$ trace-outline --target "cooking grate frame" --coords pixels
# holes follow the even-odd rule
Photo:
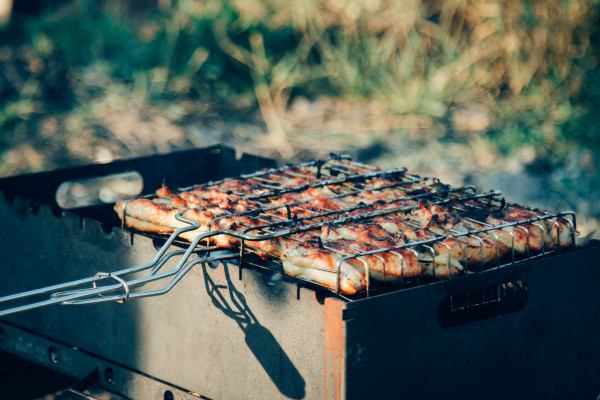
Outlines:
[[[473,218],[464,218],[471,226],[465,231],[450,229],[443,233],[429,231],[433,237],[413,241],[404,236],[393,246],[371,246],[367,251],[346,243],[341,250],[332,246],[332,242],[319,236],[320,229],[326,226],[339,226],[362,222],[376,222],[377,217],[394,215],[405,221],[411,228],[428,230],[428,225],[409,214],[422,204],[445,207],[449,213],[469,213],[510,207],[496,190],[478,194],[473,186],[453,187],[443,184],[436,178],[425,178],[407,173],[406,168],[386,170],[353,161],[349,155],[333,155],[327,159],[310,161],[296,165],[273,168],[177,189],[177,193],[198,190],[211,190],[239,197],[230,197],[229,202],[236,204],[247,201],[253,208],[217,216],[210,221],[208,232],[201,233],[183,249],[171,250],[182,234],[200,228],[200,223],[183,215],[194,208],[179,207],[176,219],[189,225],[177,229],[170,227],[173,231],[149,263],[111,273],[98,272],[95,276],[0,298],[0,303],[10,304],[30,297],[49,294],[49,299],[2,310],[0,316],[55,304],[76,305],[116,302],[124,303],[133,298],[156,296],[167,293],[197,264],[238,259],[241,265],[258,267],[274,273],[282,273],[280,257],[253,247],[252,242],[283,238],[338,254],[337,269],[315,268],[335,275],[336,287],[332,288],[298,277],[293,279],[322,287],[344,300],[349,301],[383,291],[400,290],[433,281],[419,276],[405,279],[403,266],[398,284],[387,283],[385,254],[393,254],[401,263],[412,254],[419,263],[429,262],[436,268],[437,246],[450,248],[449,239],[459,239],[464,251],[464,260],[458,260],[464,268],[462,273],[454,273],[452,252],[440,263],[448,265],[449,279],[492,268],[499,268],[561,251],[560,234],[561,224],[569,229],[572,246],[575,249],[576,219],[574,212],[553,213],[517,206],[538,216],[491,225]],[[341,270],[344,263],[354,258],[364,266],[365,290],[357,296],[350,296],[340,291]],[[298,195],[309,189],[318,189],[328,193],[318,198],[343,202],[341,208],[331,208],[326,205],[311,205],[318,197],[294,198],[285,204],[275,204],[286,194]],[[214,252],[218,247],[210,245],[210,239],[218,235],[228,235],[240,240],[239,251],[235,253]],[[372,284],[369,257],[374,256],[383,263],[383,282]],[[480,244],[481,262],[476,266],[468,261],[468,239],[473,239]],[[496,257],[494,262],[484,260],[484,240],[491,236],[496,239]],[[529,238],[532,227],[541,230],[542,250],[535,253],[531,248]],[[548,220],[556,229],[556,242],[553,248],[545,249],[547,229],[541,224]],[[514,232],[518,229],[526,233],[525,254],[516,254]],[[499,230],[513,237],[508,257],[500,252]],[[370,203],[355,200],[367,192],[385,194],[388,199]],[[243,230],[209,229],[227,219],[241,225]],[[126,212],[129,201],[124,201],[122,227],[131,219],[157,224]],[[155,281],[168,281],[162,289],[138,290]],[[168,205],[172,199],[151,194],[142,197]],[[251,191],[232,191],[228,186],[232,184],[250,184]],[[273,262],[252,262],[251,255],[269,256]],[[170,260],[179,257],[176,267],[166,271],[161,270]],[[129,277],[145,271],[148,275],[134,279]],[[194,209],[208,211],[212,203]],[[300,180],[300,184],[286,185],[292,179]],[[450,298],[450,312],[456,309]],[[301,233],[308,234],[309,239],[301,237]],[[497,301],[502,301],[499,288]],[[481,304],[491,301],[484,298]],[[298,213],[310,214],[298,217]]]
[[[327,240],[312,232],[312,239],[302,239],[294,234],[311,232],[328,225],[340,225],[362,221],[369,222],[374,218],[392,214],[405,214],[419,207],[420,201],[430,205],[443,205],[450,211],[466,213],[467,209],[488,211],[495,208],[502,209],[506,206],[504,198],[500,199],[501,192],[494,190],[484,193],[477,193],[473,185],[456,188],[441,184],[438,178],[424,178],[406,173],[406,168],[385,170],[352,161],[348,155],[333,156],[328,159],[312,161],[294,166],[266,170],[229,179],[177,189],[178,193],[195,189],[214,190],[239,197],[229,199],[233,203],[250,200],[262,200],[263,204],[251,205],[256,208],[245,211],[217,216],[209,224],[209,228],[225,218],[246,227],[242,232],[225,229],[216,229],[200,235],[194,247],[214,236],[225,234],[241,239],[240,257],[249,252],[267,254],[276,261],[278,256],[256,248],[247,242],[268,240],[282,237],[305,244],[309,242],[342,256],[335,271],[314,267],[325,272],[335,273],[337,282],[335,293],[340,296],[340,273],[342,263],[349,259],[360,259],[364,266],[367,279],[366,292],[369,296],[369,265],[362,257],[389,252],[403,258],[397,251],[407,249],[415,254],[417,259],[421,259],[421,249],[430,254],[435,266],[436,254],[432,246],[438,244],[450,247],[445,241],[449,238],[472,238],[479,240],[481,255],[480,271],[485,269],[483,253],[484,244],[481,235],[492,236],[496,239],[497,255],[494,266],[513,264],[517,261],[513,233],[508,228],[523,230],[526,236],[525,260],[561,250],[560,233],[561,221],[566,224],[570,232],[570,240],[574,249],[576,232],[576,218],[574,212],[552,213],[518,206],[522,209],[544,215],[512,221],[501,221],[495,225],[471,218],[463,218],[476,227],[463,232],[450,229],[445,234],[434,233],[432,238],[421,240],[410,240],[403,236],[404,242],[392,247],[372,246],[376,249],[365,251],[346,244],[347,252],[328,246]],[[356,214],[359,210],[372,208],[374,204],[350,202],[342,208],[328,208],[324,205],[307,207],[316,197],[274,205],[267,202],[272,199],[277,202],[283,193],[299,193],[310,188],[329,188],[340,185],[334,194],[321,196],[325,199],[347,199],[367,191],[389,192],[391,199],[378,201],[380,209]],[[247,182],[251,180],[259,180],[255,184],[262,192],[256,193],[238,192],[218,187],[227,182]],[[510,262],[502,265],[498,229],[506,232],[513,238],[510,253]],[[547,231],[540,221],[548,221],[557,229],[556,242],[553,249],[545,249]],[[534,227],[540,230],[542,238],[542,249],[534,255],[529,242],[530,229]],[[295,186],[285,186],[285,175],[311,179],[311,183]],[[176,218],[198,228],[198,223],[183,216],[190,209],[182,207]],[[127,213],[127,201],[123,205],[123,225],[129,218],[155,223]],[[411,217],[406,220],[406,224],[416,229],[424,228],[422,221]],[[370,186],[367,182],[374,179],[389,180],[388,185]],[[468,273],[467,242],[463,241],[465,258],[464,263],[464,272]],[[452,280],[452,255],[449,251],[447,263]],[[406,186],[428,181],[432,182],[415,189]],[[149,195],[145,197],[163,202],[157,195]],[[385,285],[385,259],[378,257],[383,262],[383,276]],[[400,288],[404,287],[405,281],[401,275]],[[349,176],[336,179],[340,172]],[[308,215],[297,217],[297,211]],[[301,170],[308,167],[317,171]],[[251,219],[250,223],[238,218]],[[281,183],[275,178],[284,178]]]

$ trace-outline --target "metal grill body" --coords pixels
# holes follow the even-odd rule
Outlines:
[[[407,398],[455,397],[474,398],[513,398],[517,391],[526,399],[600,394],[600,381],[595,373],[600,365],[600,352],[594,345],[600,321],[598,316],[599,248],[595,242],[589,248],[534,259],[453,279],[354,298],[337,298],[335,293],[284,278],[268,269],[250,267],[251,257],[195,265],[173,289],[162,296],[141,298],[123,305],[112,302],[81,307],[49,307],[7,317],[2,321],[3,332],[2,349],[81,379],[97,368],[101,384],[110,391],[131,398],[165,398],[167,390],[176,398]],[[108,219],[107,207],[96,207],[58,216],[52,192],[62,180],[80,179],[82,174],[112,173],[111,169],[136,168],[151,188],[169,172],[143,166],[164,164],[159,157],[145,163],[140,159],[130,164],[24,178],[19,183],[3,181],[4,196],[0,196],[0,220],[9,228],[0,232],[2,247],[0,293],[7,294],[145,264],[164,240],[119,230],[117,221]],[[180,181],[173,184],[182,187],[203,180],[215,180],[268,166],[269,161],[247,158],[239,163],[228,148],[220,147],[192,153],[180,166],[174,156],[168,164]],[[498,304],[498,312],[488,315],[473,306],[493,303],[489,294],[481,293],[482,287],[497,290],[501,285],[518,286],[527,286],[526,293]],[[180,171],[192,162],[213,165],[214,176],[185,176]],[[450,318],[467,305],[476,311],[459,320]],[[204,257],[201,252],[190,255],[191,261]],[[149,283],[148,291],[161,285]],[[49,358],[51,347],[58,354]]]

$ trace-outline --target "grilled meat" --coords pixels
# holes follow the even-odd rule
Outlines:
[[[238,247],[242,241],[263,258],[279,258],[288,275],[316,282],[333,289],[338,286],[343,293],[354,293],[365,288],[367,272],[375,280],[398,281],[426,275],[441,278],[448,278],[475,268],[481,268],[517,254],[537,253],[572,245],[573,230],[570,221],[545,212],[494,200],[492,196],[476,196],[470,188],[452,188],[434,179],[422,179],[395,169],[392,173],[344,160],[337,160],[326,165],[305,165],[279,170],[267,170],[238,179],[230,179],[174,191],[163,185],[152,198],[145,197],[118,202],[115,208],[124,225],[137,230],[169,234],[180,228],[190,228],[180,234],[181,238],[192,241],[203,233],[213,245],[225,248]]]

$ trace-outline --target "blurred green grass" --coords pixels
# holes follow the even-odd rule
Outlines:
[[[504,192],[527,196],[520,201],[535,207],[578,211],[582,235],[600,229],[600,112],[599,20],[600,0],[444,0],[308,0],[292,2],[277,0],[38,0],[22,4],[0,30],[0,176],[165,152],[220,142],[248,152],[274,157],[287,162],[322,156],[331,151],[353,153],[357,159],[387,167],[407,166],[413,172],[435,175],[452,184],[476,183],[485,189],[500,176]]]
[[[93,100],[112,91],[165,111],[172,122],[183,125],[209,111],[222,116],[238,115],[242,120],[258,109],[273,141],[284,147],[290,142],[284,119],[295,99],[304,98],[313,101],[323,96],[342,99],[358,104],[383,104],[384,115],[415,116],[441,132],[419,131],[425,136],[484,140],[507,156],[525,145],[535,148],[536,157],[549,165],[561,164],[578,147],[600,148],[599,122],[600,88],[598,81],[598,0],[555,0],[524,2],[519,0],[453,1],[411,0],[405,2],[354,0],[310,0],[290,3],[277,0],[228,0],[135,2],[75,0],[50,8],[34,16],[16,15],[0,36],[0,146],[6,148],[39,130],[41,121],[49,115],[75,113],[83,122],[62,129],[81,130],[99,124],[93,110]]]

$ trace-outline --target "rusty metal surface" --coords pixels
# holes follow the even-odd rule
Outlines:
[[[77,380],[60,373],[53,369],[45,368],[38,363],[34,363],[0,350],[0,391],[2,398],[14,400],[43,398],[47,394],[62,390],[74,384]],[[0,340],[4,335],[4,327],[0,324]],[[32,385],[33,380],[36,384]]]
[[[346,356],[346,339],[345,324],[343,318],[345,303],[335,298],[325,298],[325,341],[324,345],[325,367],[325,388],[324,398],[333,400],[342,399],[346,397],[345,389],[347,361]]]
[[[23,360],[39,365],[41,369],[32,374],[27,374],[19,379],[21,387],[27,385],[30,389],[13,392],[0,382],[3,398],[20,399],[42,398],[47,399],[86,398],[115,400],[124,398],[139,399],[163,399],[168,391],[176,400],[197,400],[201,397],[193,393],[157,380],[123,366],[88,353],[81,349],[36,334],[0,321],[1,334],[0,349],[18,356]],[[51,385],[43,382],[44,379],[55,379],[58,383]],[[90,397],[80,397],[76,392],[90,394]],[[68,376],[76,378],[67,381]],[[58,380],[57,374],[63,378]]]

